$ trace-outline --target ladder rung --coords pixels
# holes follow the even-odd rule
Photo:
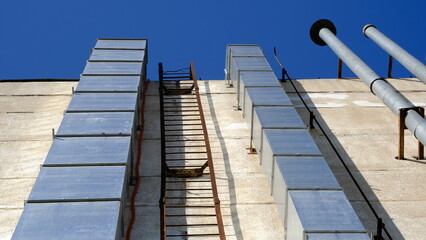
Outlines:
[[[216,226],[218,225],[214,223],[210,224],[206,224],[200,223],[202,224],[175,224],[167,225],[167,227],[190,227],[201,226],[199,227],[204,226]]]
[[[166,120],[166,119],[163,121],[198,121],[202,119],[177,119],[179,120],[174,119]]]
[[[212,205],[167,205],[166,203],[165,207],[168,208],[213,208],[216,206]]]
[[[212,181],[207,180],[201,181],[203,180],[196,180],[182,181],[175,181],[177,180],[173,181],[173,180],[171,181],[166,181],[166,183],[181,183],[196,182],[204,182],[208,183]]]
[[[165,129],[165,131],[201,131],[204,129]]]
[[[197,116],[201,116],[198,114],[181,114],[179,115],[164,115],[164,117],[182,117]]]
[[[172,137],[187,136],[200,136],[205,134],[183,134],[181,135],[168,135],[165,137]]]
[[[187,215],[183,214],[167,214],[166,217],[181,217],[185,216],[190,217],[216,217],[216,215],[214,214],[185,214]]]
[[[203,139],[179,139],[177,140],[165,140],[165,142],[178,142],[193,141],[206,141]]]
[[[166,189],[166,191],[190,191],[188,190],[197,191],[210,191],[213,189],[209,188],[173,188],[171,189]]]
[[[199,126],[203,124],[199,123],[193,123],[193,124],[191,123],[189,124],[165,124],[165,127],[172,126]]]
[[[195,237],[200,236],[198,237],[205,236],[219,236],[219,234],[218,233],[214,234],[210,234],[206,233],[207,234],[170,234],[170,235],[168,234],[165,236],[170,237]]]
[[[193,147],[206,147],[206,145],[192,145],[190,146],[167,146],[164,148],[178,148]]]
[[[194,110],[167,110],[162,112],[196,112],[200,110],[196,109]]]
[[[204,153],[208,153],[204,151],[193,151],[191,152],[176,152],[164,153],[169,155],[172,154],[193,154]]]
[[[166,197],[166,199],[210,199],[214,197],[212,196],[210,197]]]
[[[174,159],[167,159],[167,161],[206,161],[209,159],[205,158],[191,158],[185,159],[187,158],[181,158],[177,159],[173,158]]]

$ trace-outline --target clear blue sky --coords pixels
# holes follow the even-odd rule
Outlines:
[[[240,0],[235,1],[175,0],[152,1],[134,0],[114,1],[108,0],[0,0],[0,79],[33,78],[78,78],[98,37],[129,38],[149,38],[149,77],[156,80],[157,62],[163,61],[167,69],[186,67],[190,60],[195,61],[198,76],[204,79],[224,79],[225,44],[261,44],[271,65],[278,71],[272,54],[273,46],[277,46],[283,63],[293,78],[318,78],[336,77],[337,56],[327,47],[318,47],[309,38],[309,28],[317,19],[324,18],[332,20],[336,25],[339,38],[345,43],[380,75],[385,77],[387,70],[387,54],[362,34],[362,27],[369,23],[373,24],[381,31],[424,63],[426,52],[426,0],[352,1],[328,1]],[[394,76],[399,77],[407,77],[411,74],[398,64],[394,64]],[[342,74],[347,77],[355,76],[345,67]]]

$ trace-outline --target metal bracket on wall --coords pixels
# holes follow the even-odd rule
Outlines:
[[[423,107],[414,107],[412,108],[405,108],[398,110],[400,111],[399,116],[399,140],[398,151],[398,155],[395,159],[401,160],[405,159],[404,156],[404,147],[405,139],[404,132],[407,128],[405,124],[405,117],[408,111],[411,110],[416,111],[420,116],[424,118],[425,115]],[[424,146],[419,140],[418,143],[418,152],[417,159],[420,160],[424,159]]]

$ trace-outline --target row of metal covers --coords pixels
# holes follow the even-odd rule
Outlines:
[[[123,212],[130,176],[133,171],[133,143],[135,142],[138,119],[138,96],[145,80],[147,57],[147,39],[98,39],[95,47],[92,52],[73,96],[35,183],[13,235],[12,240],[79,239],[121,239],[124,235]]]
[[[227,45],[226,69],[227,77],[237,92],[237,107],[241,109],[251,132],[251,139],[259,155],[260,162],[267,178],[273,196],[286,231],[286,240],[342,240],[366,240],[370,238],[334,176],[309,132],[267,61],[259,45]]]

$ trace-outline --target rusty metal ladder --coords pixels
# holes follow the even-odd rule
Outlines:
[[[210,144],[203,111],[193,62],[190,62],[189,72],[177,71],[163,72],[163,65],[159,62],[159,84],[161,135],[161,171],[160,222],[161,239],[215,239],[226,240],[219,201]]]

